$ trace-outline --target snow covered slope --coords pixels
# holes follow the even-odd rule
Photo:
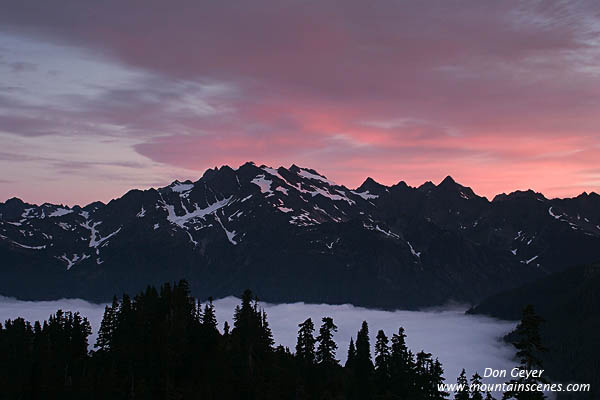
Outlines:
[[[96,202],[81,208],[47,204],[36,206],[13,198],[0,205],[0,294],[36,299],[76,296],[92,300],[104,300],[123,290],[133,292],[148,284],[186,278],[197,296],[223,296],[236,294],[249,286],[267,301],[313,301],[387,307],[414,307],[439,304],[449,300],[474,301],[494,292],[575,264],[600,258],[600,196],[586,193],[576,198],[550,200],[535,192],[517,192],[488,201],[448,177],[437,186],[431,183],[413,189],[402,182],[389,188],[369,178],[354,191],[335,183],[311,169],[294,166],[276,169],[247,163],[236,170],[228,167],[207,170],[198,181],[175,182],[165,187],[143,191],[133,190],[107,204]]]

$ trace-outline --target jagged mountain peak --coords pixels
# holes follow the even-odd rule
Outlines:
[[[25,203],[20,198],[16,197],[14,197],[7,199],[5,202],[6,205],[24,205]]]
[[[464,186],[455,181],[449,174],[436,186],[430,189],[428,187],[427,191],[432,190],[438,193],[450,193],[454,195],[458,196],[463,199],[469,200],[474,199],[480,199],[481,197],[475,194],[475,193],[470,187]]]
[[[597,193],[593,191],[589,193],[588,193],[584,191],[579,196],[578,194],[577,198],[600,198],[600,195]]]
[[[455,186],[459,184],[449,175],[442,180],[438,186],[438,187],[442,187]]]
[[[111,298],[116,286],[184,278],[190,279],[194,288],[204,295],[234,295],[241,286],[261,289],[274,300],[305,300],[317,299],[294,297],[293,288],[303,288],[314,284],[326,293],[330,293],[331,283],[337,279],[353,282],[359,277],[371,288],[360,293],[383,293],[388,306],[404,295],[398,304],[424,305],[415,299],[425,293],[433,302],[444,301],[453,296],[469,301],[496,286],[505,277],[512,282],[533,271],[544,272],[554,270],[565,263],[565,247],[580,249],[569,260],[585,261],[592,256],[600,256],[600,200],[595,193],[574,199],[527,202],[526,215],[520,203],[506,207],[502,204],[467,199],[476,199],[471,190],[448,178],[437,186],[428,181],[417,189],[402,182],[389,188],[368,177],[355,191],[337,184],[316,170],[297,166],[274,168],[249,162],[236,169],[226,166],[208,169],[196,182],[178,180],[157,189],[133,190],[107,204],[96,202],[81,208],[47,204],[41,206],[29,205],[16,198],[0,204],[0,256],[11,263],[5,268],[12,280],[0,278],[0,293],[7,294],[22,281],[31,292],[102,299]],[[456,278],[461,276],[478,280],[466,288]],[[350,301],[342,287],[341,295],[330,301]],[[39,284],[33,286],[27,277],[40,274]],[[315,282],[315,277],[324,275],[327,283]],[[472,291],[475,286],[481,289],[480,294]],[[220,293],[207,291],[219,287]]]
[[[495,202],[511,200],[525,199],[529,199],[541,201],[545,201],[547,200],[543,194],[536,192],[531,189],[526,190],[520,190],[514,191],[508,194],[504,193],[496,195],[492,201]]]
[[[418,190],[426,192],[432,190],[436,188],[436,186],[433,182],[429,181],[427,181],[422,184],[422,185],[418,187]]]
[[[355,190],[356,192],[360,192],[369,191],[375,193],[389,190],[386,186],[376,181],[372,178],[371,177],[367,177],[363,183],[357,188]]]

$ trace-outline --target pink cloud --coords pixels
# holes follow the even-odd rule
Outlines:
[[[108,90],[93,99],[74,99],[67,108],[51,110],[63,126],[82,126],[82,120],[93,127],[79,135],[137,138],[132,149],[156,163],[197,171],[220,164],[238,165],[249,160],[274,165],[300,164],[310,166],[349,186],[357,186],[368,174],[388,185],[402,179],[413,185],[451,175],[485,195],[531,187],[550,195],[570,195],[598,189],[598,179],[585,173],[600,160],[599,118],[600,86],[597,67],[600,54],[593,41],[600,31],[598,17],[591,3],[550,1],[537,4],[518,2],[366,2],[355,0],[341,3],[325,0],[317,3],[256,1],[245,3],[184,1],[175,6],[158,0],[89,2],[73,1],[63,7],[26,0],[9,5],[0,16],[0,28],[34,40],[50,40],[86,48],[126,68],[151,74],[156,78],[119,90]],[[215,94],[200,90],[199,82],[213,82],[233,90]],[[30,109],[27,120],[36,127],[44,122],[42,109]],[[189,112],[190,98],[203,103],[211,112]],[[118,131],[102,128],[117,125]],[[43,132],[56,132],[51,125]]]

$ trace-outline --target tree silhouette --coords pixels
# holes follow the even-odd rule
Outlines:
[[[313,335],[314,331],[314,325],[310,317],[303,322],[298,325],[299,329],[296,347],[296,356],[302,361],[306,363],[311,364],[315,362],[315,346],[316,340]]]
[[[518,369],[524,371],[543,370],[542,362],[539,357],[540,353],[548,350],[542,345],[540,333],[540,325],[545,321],[536,314],[532,305],[526,305],[522,312],[522,317],[514,332],[517,339],[513,344],[517,351],[516,356],[520,361]],[[519,385],[528,385],[530,386],[547,383],[547,380],[542,376],[533,376],[533,374],[528,377],[520,377],[517,379],[513,379],[507,383],[514,385],[513,390],[506,391],[503,395],[502,399],[533,400],[541,400],[546,398],[543,392],[532,390],[519,390]]]
[[[322,324],[319,330],[319,334],[317,338],[318,345],[316,353],[316,360],[318,364],[325,365],[337,364],[339,360],[335,360],[337,345],[333,339],[333,334],[339,329],[334,323],[332,317],[324,317],[322,320]]]

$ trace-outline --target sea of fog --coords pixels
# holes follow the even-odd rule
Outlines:
[[[516,326],[516,322],[504,321],[481,316],[464,315],[465,308],[456,306],[420,311],[383,311],[345,305],[307,304],[303,303],[283,304],[273,304],[263,303],[276,343],[286,346],[294,351],[298,325],[308,317],[312,318],[318,331],[322,317],[331,316],[339,329],[335,337],[338,347],[337,358],[344,362],[350,338],[355,338],[363,319],[369,323],[371,342],[373,346],[377,331],[382,328],[390,338],[401,325],[405,329],[409,348],[415,353],[421,350],[431,353],[442,362],[445,372],[446,381],[452,383],[464,367],[470,377],[477,370],[482,376],[485,368],[504,369],[509,370],[516,365],[512,359],[514,350],[499,339]],[[66,311],[78,311],[89,319],[93,329],[90,344],[95,343],[104,308],[104,304],[94,304],[78,299],[66,299],[54,301],[22,301],[11,298],[0,297],[0,321],[22,317],[30,321],[46,319],[59,308]],[[233,310],[240,301],[233,296],[215,301],[216,312],[220,328],[226,320],[232,325]],[[489,378],[483,382],[490,383],[506,381]]]

